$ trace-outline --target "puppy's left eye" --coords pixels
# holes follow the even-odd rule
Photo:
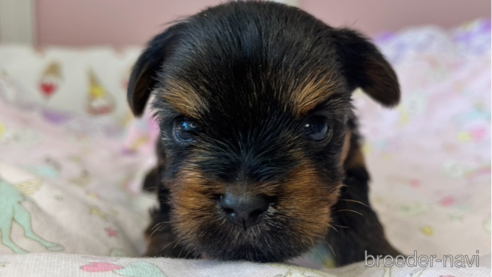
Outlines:
[[[316,117],[311,119],[304,125],[304,132],[306,136],[312,140],[316,141],[320,141],[330,137],[331,135],[331,131],[332,131],[325,117]]]
[[[177,140],[188,143],[193,141],[195,138],[197,134],[198,130],[198,125],[193,121],[189,119],[184,118],[182,119],[176,120],[173,128],[173,132],[176,139]]]

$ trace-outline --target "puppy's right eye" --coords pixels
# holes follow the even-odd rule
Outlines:
[[[183,119],[176,120],[173,129],[173,131],[175,139],[181,142],[189,143],[193,141],[194,141],[198,131],[198,126],[195,122],[191,120],[186,118],[181,118]]]
[[[319,141],[326,140],[330,139],[332,131],[326,119],[322,117],[314,117],[306,123],[305,122],[304,128],[304,132],[307,137],[314,141]]]

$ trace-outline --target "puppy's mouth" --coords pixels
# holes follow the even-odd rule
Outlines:
[[[281,262],[307,251],[317,243],[323,239],[323,236],[327,230],[320,230],[318,234],[309,234],[309,224],[301,223],[306,229],[301,231],[296,229],[296,222],[301,219],[291,218],[278,210],[272,205],[260,215],[253,215],[253,219],[242,218],[238,215],[238,219],[231,219],[229,215],[222,215],[221,222],[218,226],[204,226],[204,230],[209,228],[210,232],[200,234],[200,238],[198,244],[202,255],[208,259],[225,260],[244,260],[258,262]],[[222,210],[221,214],[226,214]]]

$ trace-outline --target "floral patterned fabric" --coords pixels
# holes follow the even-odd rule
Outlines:
[[[372,177],[370,198],[384,225],[390,241],[404,253],[411,254],[415,251],[420,255],[475,255],[480,257],[480,267],[452,267],[437,263],[430,267],[367,267],[360,263],[338,269],[329,269],[332,264],[330,250],[320,247],[288,264],[223,263],[211,261],[128,258],[140,256],[145,247],[142,233],[148,222],[148,209],[155,204],[154,197],[140,192],[141,181],[145,173],[155,162],[153,147],[158,131],[148,112],[143,119],[126,118],[125,92],[112,95],[115,105],[94,105],[88,114],[86,100],[107,95],[101,87],[121,79],[105,75],[108,68],[94,68],[77,77],[65,73],[63,55],[55,51],[50,55],[59,57],[57,64],[33,66],[47,78],[32,77],[25,63],[13,60],[15,51],[33,51],[26,48],[0,48],[0,62],[12,57],[8,68],[0,64],[0,122],[0,276],[264,276],[280,277],[299,276],[490,276],[491,229],[490,112],[491,73],[490,68],[490,21],[478,20],[447,31],[432,27],[414,28],[378,37],[376,42],[394,66],[399,76],[403,92],[401,105],[391,110],[383,109],[358,90],[353,100],[360,118],[361,132],[366,136],[364,150]],[[76,88],[71,82],[85,82],[79,99],[59,105],[55,97],[64,93],[59,83],[51,78],[56,75],[63,75],[63,86]],[[112,51],[103,52],[97,59],[111,61]],[[117,106],[122,109],[118,116],[107,110]],[[122,128],[126,121],[131,123],[128,128]],[[23,72],[30,76],[22,79]],[[71,109],[73,104],[82,106]]]
[[[412,29],[381,38],[377,43],[394,66],[400,79],[402,90],[402,104],[394,110],[383,110],[366,98],[357,98],[356,105],[360,115],[362,130],[367,142],[365,149],[369,168],[373,177],[372,200],[383,221],[390,239],[402,251],[411,253],[415,250],[429,254],[459,254],[490,253],[490,183],[491,141],[490,136],[491,104],[490,53],[490,21],[476,21],[447,32],[434,28]]]

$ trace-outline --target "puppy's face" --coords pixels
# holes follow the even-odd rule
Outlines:
[[[156,91],[155,106],[160,123],[166,158],[165,182],[171,192],[172,220],[177,232],[182,238],[184,243],[209,256],[224,259],[241,259],[267,261],[293,255],[301,250],[305,250],[325,235],[330,218],[329,209],[335,202],[342,179],[341,156],[349,110],[349,94],[343,91],[343,80],[334,70],[326,76],[314,76],[301,70],[290,72],[279,71],[256,59],[256,53],[231,74],[227,66],[211,66],[195,72],[193,67],[180,66],[179,72],[168,72],[166,85]],[[261,63],[264,69],[254,68]],[[237,63],[235,56],[230,63]]]
[[[205,11],[171,27],[152,41],[135,66],[130,82],[129,101],[135,114],[140,114],[151,91],[155,100],[153,104],[161,130],[163,185],[169,188],[172,224],[179,239],[188,249],[212,258],[232,260],[281,261],[306,251],[325,236],[329,227],[331,206],[336,202],[344,174],[343,163],[350,139],[349,120],[353,120],[349,95],[356,86],[362,86],[373,98],[387,105],[395,104],[399,97],[396,75],[374,46],[352,31],[332,29],[301,11],[276,4],[251,2],[226,4]]]

